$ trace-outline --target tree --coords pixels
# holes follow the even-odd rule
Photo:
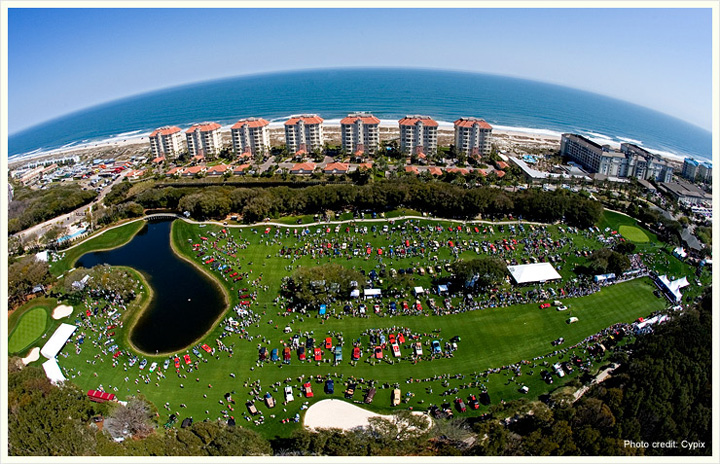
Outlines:
[[[453,263],[452,267],[457,283],[461,286],[472,291],[485,290],[500,283],[507,274],[507,266],[499,258],[486,257],[467,260],[459,260]]]
[[[22,258],[8,267],[8,299],[11,304],[17,304],[28,295],[32,293],[33,288],[38,285],[47,285],[51,280],[51,276],[49,272],[49,267],[47,262],[39,260],[34,256],[27,256]]]
[[[105,421],[105,429],[114,437],[130,435],[135,438],[144,438],[153,432],[153,427],[151,423],[151,409],[148,403],[136,397],[131,397],[126,406],[118,403]]]

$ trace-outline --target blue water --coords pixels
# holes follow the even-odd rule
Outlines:
[[[245,117],[255,116],[277,121],[293,114],[308,112],[317,113],[325,119],[339,119],[354,111],[370,111],[381,119],[398,119],[407,114],[427,114],[439,121],[451,122],[462,116],[479,116],[496,126],[546,130],[559,133],[572,132],[619,142],[629,141],[657,151],[706,159],[711,159],[711,133],[689,123],[649,109],[599,95],[555,85],[495,75],[416,69],[336,69],[277,73],[218,80],[177,87],[123,99],[77,112],[12,135],[8,139],[10,158],[38,150],[44,151],[72,144],[147,133],[162,125],[176,125],[184,128],[195,122],[210,120],[226,125]]]

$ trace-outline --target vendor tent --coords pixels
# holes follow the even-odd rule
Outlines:
[[[42,366],[45,371],[47,377],[53,384],[57,384],[66,380],[55,358],[46,361]]]
[[[560,275],[550,263],[538,263],[534,264],[507,266],[509,272],[517,284],[523,284],[539,282],[543,282],[551,280],[561,279]]]
[[[414,294],[417,296],[424,293],[424,289],[423,288],[418,286],[419,287],[414,287]]]
[[[88,390],[87,395],[91,401],[100,403],[108,401],[113,401],[117,398],[114,394],[96,390]]]
[[[682,296],[680,289],[685,287],[689,285],[686,277],[681,278],[674,281],[670,281],[666,275],[662,275],[657,278],[655,282],[658,286],[663,292],[672,302],[677,303],[681,302]]]
[[[377,298],[381,297],[381,289],[364,289],[364,296],[366,299],[369,298]]]
[[[355,289],[350,292],[350,297],[353,298],[359,298],[360,294],[359,290]]]
[[[62,323],[56,330],[41,350],[41,354],[47,358],[50,359],[54,358],[63,347],[67,341],[72,335],[78,326]]]

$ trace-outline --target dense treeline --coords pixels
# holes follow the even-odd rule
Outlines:
[[[8,234],[13,234],[50,219],[71,211],[90,202],[97,197],[97,192],[90,190],[83,190],[76,184],[62,184],[58,185],[49,185],[45,190],[32,190],[25,188],[16,189],[14,197],[8,208]]]
[[[52,386],[38,367],[21,368],[16,357],[9,364],[8,389],[9,455],[269,455],[508,455],[512,456],[605,455],[710,455],[712,447],[712,320],[711,289],[708,289],[699,305],[656,327],[654,333],[639,336],[627,350],[610,354],[610,360],[621,363],[610,378],[592,388],[575,403],[563,389],[549,394],[546,402],[521,400],[493,405],[483,418],[436,421],[431,428],[424,427],[418,418],[404,411],[390,419],[372,418],[369,428],[346,431],[331,429],[312,432],[303,429],[295,431],[290,437],[268,441],[252,430],[216,422],[199,422],[188,428],[165,431],[154,422],[146,409],[138,408],[142,431],[149,423],[154,429],[143,438],[116,443],[106,434],[89,425],[95,413],[117,418],[130,413],[111,405],[100,405],[88,401],[80,390],[70,384],[60,388]],[[626,439],[636,443],[675,442],[676,448],[626,446]],[[692,450],[683,446],[683,441],[705,444]],[[579,387],[579,381],[573,380],[572,387]]]
[[[339,210],[346,208],[381,211],[404,207],[411,208],[448,218],[502,217],[508,215],[521,216],[527,220],[552,222],[564,219],[568,224],[584,227],[597,223],[602,214],[602,206],[597,202],[578,194],[561,189],[553,192],[547,192],[537,189],[515,192],[489,187],[467,188],[440,182],[424,183],[415,179],[406,179],[393,182],[380,182],[359,186],[350,184],[313,186],[300,189],[293,189],[288,187],[254,188],[209,187],[203,188],[183,187],[177,188],[171,187],[147,189],[133,195],[130,189],[124,199],[134,201],[146,208],[168,208],[188,211],[196,218],[221,218],[232,212],[242,214],[244,222],[250,223],[289,214],[314,214],[329,210]]]

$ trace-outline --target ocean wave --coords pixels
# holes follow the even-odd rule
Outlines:
[[[140,133],[143,130],[135,130],[133,131],[132,131],[120,133],[116,135],[111,136],[111,137],[116,138],[126,137],[131,135]]]
[[[493,128],[502,131],[515,132],[531,134],[536,135],[542,135],[556,137],[561,137],[563,132],[560,132],[548,129],[544,129],[523,127],[510,126],[498,125],[492,125]]]
[[[622,137],[618,136],[617,139],[640,146],[642,146],[643,142],[639,140],[634,139],[625,137]]]

